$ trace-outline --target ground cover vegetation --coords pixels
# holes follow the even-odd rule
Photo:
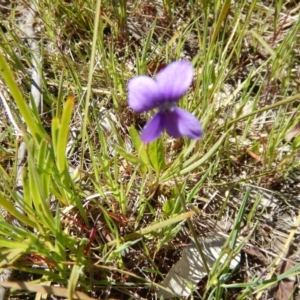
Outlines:
[[[0,5],[0,210],[0,299],[40,299],[48,297],[75,299],[270,299],[299,299],[298,278],[300,271],[299,257],[300,187],[299,155],[300,135],[300,32],[299,1],[240,1],[218,0],[214,1],[124,0],[116,1],[68,0],[41,0],[11,1],[1,0]],[[186,270],[196,264],[202,275],[190,274],[186,277],[173,271],[177,263],[182,261],[191,245],[195,245],[194,260],[186,261]],[[176,283],[165,280],[177,274],[180,279]],[[207,253],[215,251],[213,259]],[[145,86],[149,86],[149,94],[145,92]],[[214,241],[222,241],[218,247]]]

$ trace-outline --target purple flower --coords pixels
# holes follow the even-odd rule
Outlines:
[[[203,130],[201,125],[197,118],[188,112],[179,108],[175,104],[187,91],[193,80],[193,67],[188,61],[177,61],[170,64],[157,74],[155,79],[145,76],[138,76],[130,80],[128,84],[128,102],[130,107],[137,112],[145,112],[158,107],[158,111],[146,125],[142,131],[141,138],[143,142],[148,143],[158,138],[165,128],[166,132],[175,138],[186,136],[192,139],[199,139],[203,134]]]

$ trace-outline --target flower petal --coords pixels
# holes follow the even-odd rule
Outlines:
[[[201,124],[197,118],[188,112],[177,107],[176,107],[171,110],[167,110],[163,112],[163,116],[164,126],[169,135],[173,136],[175,139],[182,136],[186,136],[192,139],[200,139],[203,134],[203,130]]]
[[[158,73],[155,79],[158,85],[158,89],[159,89],[162,102],[177,102],[187,91],[192,82],[193,78],[193,68],[191,64],[187,61],[176,61],[171,63]]]
[[[141,137],[142,141],[146,143],[149,143],[154,140],[158,138],[161,134],[164,129],[163,123],[162,114],[161,112],[157,112],[153,117],[145,126],[142,132]]]
[[[147,76],[138,76],[128,81],[128,104],[134,111],[139,112],[149,111],[150,110],[161,105],[161,100],[160,102],[161,97],[160,93],[159,88],[155,80]]]

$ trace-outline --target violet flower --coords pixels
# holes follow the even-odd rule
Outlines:
[[[170,64],[157,74],[155,79],[145,76],[138,76],[130,80],[128,84],[128,102],[130,107],[137,112],[145,112],[158,107],[158,111],[153,117],[145,126],[142,132],[141,138],[143,142],[148,143],[158,138],[165,129],[169,135],[175,138],[185,136],[194,139],[199,139],[203,134],[203,130],[201,125],[197,118],[188,112],[177,107],[175,103],[179,101],[181,97],[185,95],[193,79],[193,67],[188,61],[177,61]]]

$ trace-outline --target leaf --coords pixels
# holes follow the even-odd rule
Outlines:
[[[140,136],[136,129],[135,130],[134,126],[131,126],[129,130],[129,133],[132,139],[134,146],[138,153],[138,156],[143,164],[148,165],[149,163],[149,161],[147,153],[146,148],[143,142],[141,141]]]
[[[300,132],[300,123],[297,124],[297,125],[292,128],[292,129],[287,132],[284,138],[285,141],[289,142],[291,141],[298,136],[299,136]]]
[[[15,208],[15,204],[12,203],[12,202],[5,198],[5,197],[1,192],[0,195],[0,202],[2,207],[18,220],[31,227],[34,228],[36,227],[36,223],[31,220],[21,213]]]
[[[126,150],[125,150],[121,147],[117,145],[116,144],[115,150],[126,160],[134,164],[134,165],[138,165],[138,160],[136,156],[131,154],[131,153],[126,152]]]
[[[250,150],[247,150],[247,152],[256,162],[254,163],[257,163],[261,161],[261,156],[257,154]]]
[[[114,260],[117,257],[124,251],[130,247],[131,247],[143,239],[141,238],[139,238],[133,241],[130,241],[126,242],[118,247],[117,249],[111,252],[106,260],[106,262],[110,262]]]
[[[56,158],[57,156],[58,140],[59,129],[60,123],[59,119],[55,117],[55,118],[52,119],[51,129],[52,137],[52,145],[54,150],[55,156]]]
[[[272,57],[275,58],[276,56],[276,52],[272,49],[272,45],[271,47],[264,38],[254,30],[252,28],[250,31],[252,34],[259,42]]]
[[[295,149],[299,148],[300,144],[300,135],[297,135],[294,139],[292,143],[293,148]]]
[[[13,249],[1,249],[0,260],[0,268],[2,268],[6,266],[7,264],[11,264],[19,259],[29,247],[27,244],[24,250],[23,245],[22,246],[22,247],[20,247]],[[2,275],[3,277],[3,272]]]
[[[179,172],[181,176],[182,175],[191,172],[209,160],[218,150],[220,146],[221,146],[225,139],[228,135],[229,129],[228,131],[223,133],[223,134],[214,145],[210,148],[206,154],[199,159],[199,154],[197,153],[194,155],[189,159],[182,164],[181,169]]]
[[[76,290],[75,290],[78,283],[79,278],[81,273],[83,272],[84,266],[73,265],[72,269],[68,284],[68,299],[73,299],[73,297],[72,297]]]
[[[174,199],[170,199],[168,200],[164,203],[164,204],[162,209],[166,216],[170,216],[174,209],[176,201]]]
[[[50,195],[45,194],[45,191],[42,185],[42,179],[37,169],[35,162],[35,158],[37,151],[34,145],[33,140],[27,145],[28,153],[28,167],[29,183],[31,198],[35,208],[37,217],[43,223],[44,227],[49,229],[53,232],[55,232],[54,225],[54,220],[50,208],[48,201],[48,196]]]
[[[46,140],[47,139],[42,139],[38,153],[38,157],[37,166],[39,175],[41,179],[42,186],[44,194],[48,197],[48,196],[50,192],[51,172],[52,167],[54,162],[53,161],[51,154],[48,148],[48,144]]]
[[[164,151],[163,143],[161,137],[154,142],[153,142],[149,145],[148,154],[149,152],[150,161],[152,166],[156,172],[157,175],[159,175],[162,170],[163,170],[165,166]]]
[[[138,167],[139,171],[143,174],[145,174],[148,170],[148,168],[146,164],[145,164],[139,159],[134,155],[130,153],[129,153],[124,149],[121,147],[117,145],[116,144],[115,149],[125,160],[126,160],[132,163],[136,166]]]
[[[184,249],[181,259],[172,267],[161,285],[166,288],[166,289],[161,288],[158,292],[158,297],[164,297],[164,299],[172,298],[176,295],[182,297],[188,297],[193,291],[200,280],[207,275],[206,271],[199,254],[195,243],[193,243]],[[206,257],[206,262],[209,268],[211,268],[219,258],[223,251],[223,246],[227,240],[221,236],[210,240],[205,240],[199,239],[199,242]],[[237,266],[240,260],[240,254],[230,261],[230,268],[233,269]],[[221,262],[225,261],[227,257],[223,253]],[[165,290],[168,288],[169,292]]]
[[[61,174],[65,173],[66,174],[67,161],[66,156],[65,154],[68,140],[69,130],[70,123],[73,111],[74,103],[74,98],[73,96],[69,96],[65,104],[63,111],[61,122],[59,129],[57,145],[56,144],[57,150],[56,149],[57,159],[57,165],[59,170]]]
[[[40,119],[38,115],[34,115],[32,111],[24,99],[22,94],[13,76],[13,74],[1,52],[0,53],[0,71],[2,76],[14,99],[27,126],[35,141],[35,142],[39,143],[42,138],[47,135],[41,123]]]
[[[293,296],[294,287],[295,283],[291,281],[280,281],[278,284],[274,293],[272,293],[271,291],[270,296],[275,297],[272,299],[288,300],[293,299],[292,294]]]
[[[142,236],[144,236],[152,232],[171,225],[182,221],[193,216],[194,215],[194,211],[190,211],[186,212],[171,218],[155,224],[149,226],[145,228],[143,228],[135,232],[131,233],[127,235],[122,238],[123,241],[128,241],[136,239]],[[106,244],[107,246],[111,246],[116,244],[118,240],[114,240]]]

